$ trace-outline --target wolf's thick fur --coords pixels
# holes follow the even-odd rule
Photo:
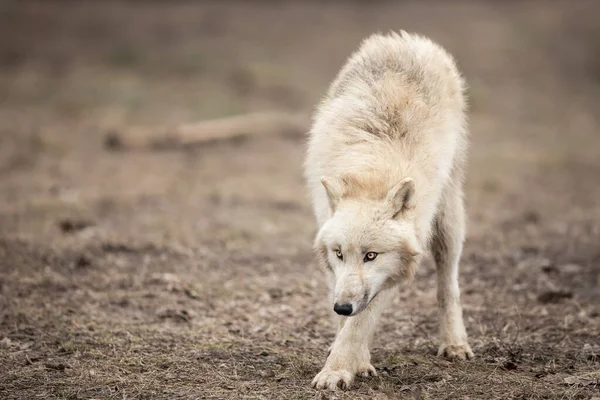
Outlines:
[[[330,278],[332,299],[338,313],[351,316],[339,318],[338,332],[323,370],[314,378],[313,385],[319,388],[349,387],[357,373],[367,375],[376,373],[370,362],[369,343],[382,308],[396,284],[412,277],[424,251],[429,247],[437,264],[441,343],[438,354],[451,358],[465,359],[474,356],[467,342],[459,297],[458,266],[465,234],[465,223],[462,188],[467,148],[464,83],[451,56],[437,44],[421,36],[401,32],[368,37],[343,67],[317,110],[310,134],[305,173],[319,227],[315,243],[317,256]]]

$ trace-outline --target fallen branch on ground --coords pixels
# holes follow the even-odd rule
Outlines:
[[[214,142],[255,136],[282,135],[297,136],[305,134],[309,127],[309,120],[307,115],[281,112],[264,112],[246,114],[167,127],[157,128],[129,127],[119,130],[113,130],[106,137],[105,144],[108,149],[158,149],[178,147],[186,147]]]

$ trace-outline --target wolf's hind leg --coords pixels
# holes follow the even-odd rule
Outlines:
[[[439,348],[438,355],[453,359],[469,359],[473,357],[473,353],[468,343],[467,335],[464,325],[460,300],[460,292],[458,280],[459,268],[459,261],[461,256],[465,234],[465,215],[461,184],[459,180],[454,182],[449,182],[449,186],[445,189],[435,221],[431,248],[437,268],[438,286],[437,294],[439,313],[440,335],[441,344]]]

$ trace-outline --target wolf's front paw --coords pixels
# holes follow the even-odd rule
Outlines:
[[[448,359],[453,360],[466,360],[471,359],[475,356],[469,345],[465,343],[466,344],[454,345],[446,344],[442,344],[439,348],[438,352],[438,356],[442,356]]]
[[[311,386],[317,389],[323,389],[336,390],[337,388],[344,389],[348,389],[354,380],[354,374],[349,371],[344,369],[334,370],[325,367],[314,378]]]
[[[366,363],[362,365],[354,372],[347,369],[342,369],[334,370],[328,367],[324,367],[322,371],[313,379],[312,384],[313,387],[319,389],[328,389],[332,391],[336,390],[337,388],[346,389],[350,388],[356,374],[364,377],[377,376],[375,368],[369,363]]]
[[[312,387],[319,389],[324,389],[326,388],[334,392],[338,387],[342,389],[348,389],[352,383],[354,379],[354,374],[349,371],[344,369],[336,370],[332,370],[326,367],[316,375],[312,382]]]

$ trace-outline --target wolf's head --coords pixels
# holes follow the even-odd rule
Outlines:
[[[413,209],[415,185],[411,178],[404,179],[390,188],[368,187],[359,181],[344,179],[321,178],[328,198],[331,217],[324,223],[317,235],[315,242],[315,249],[321,264],[333,275],[334,310],[341,315],[355,315],[361,312],[378,293],[400,281],[413,277],[421,249],[417,240],[411,214]],[[380,194],[373,197],[374,190]]]

